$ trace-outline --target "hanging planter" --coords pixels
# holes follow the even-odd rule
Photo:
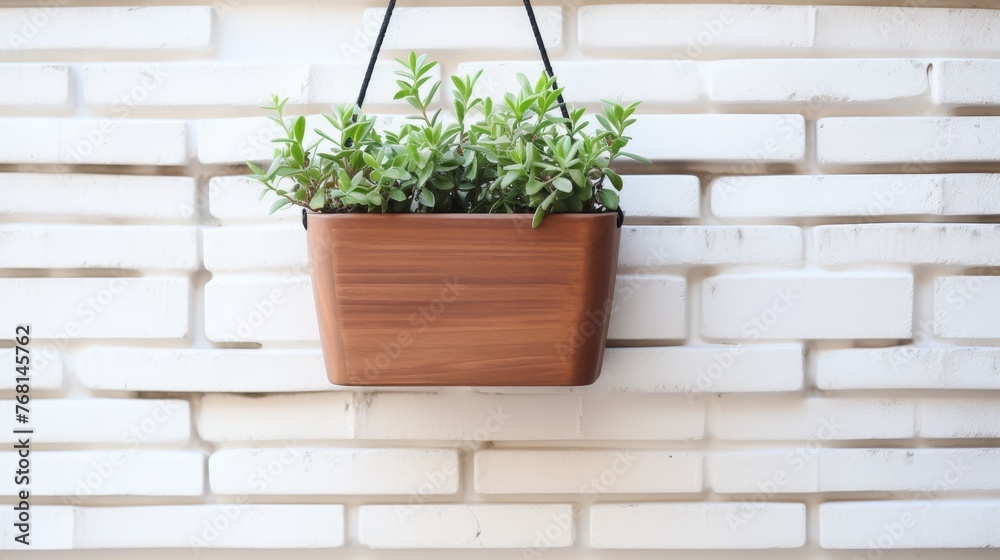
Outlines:
[[[452,78],[455,122],[445,124],[431,105],[440,83],[430,83],[430,71],[437,64],[413,53],[400,64],[397,99],[404,99],[417,110],[416,122],[385,132],[360,110],[394,3],[390,2],[356,105],[338,106],[327,118],[332,130],[315,129],[318,141],[305,142],[305,118],[284,119],[284,101],[275,98],[270,108],[285,134],[267,171],[249,162],[255,178],[278,197],[271,211],[290,204],[303,205],[323,354],[330,381],[346,385],[586,385],[598,377],[606,339],[623,215],[617,204],[622,180],[610,167],[618,156],[644,160],[623,150],[629,139],[625,133],[637,104],[625,106],[607,101],[592,125],[581,110],[568,111],[553,75],[530,5],[525,2],[546,70],[534,84],[519,74],[520,89],[497,102],[474,95],[478,75]]]

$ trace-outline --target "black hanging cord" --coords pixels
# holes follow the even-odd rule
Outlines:
[[[536,18],[533,9],[529,0],[523,0],[535,40],[545,68],[548,76],[553,79],[553,89],[559,89],[554,77],[554,72],[551,65],[544,42],[537,24]],[[558,97],[558,101],[561,112],[566,121],[570,121],[569,113],[564,101],[561,92]]]
[[[359,109],[363,105],[376,62],[378,58],[396,2],[396,0],[389,1],[367,68],[357,99],[357,105]],[[553,79],[552,89],[559,89],[554,77],[554,73],[536,19],[530,0],[523,0],[534,37],[546,71],[548,76]],[[563,117],[568,121],[571,119],[562,94],[558,98],[559,107]]]
[[[356,103],[359,109],[363,105],[376,62],[378,58],[396,2],[396,0],[390,0],[385,13],[383,19],[367,68],[357,99]]]

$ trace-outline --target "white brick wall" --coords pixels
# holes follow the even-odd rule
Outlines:
[[[108,50],[144,50],[157,51],[183,49],[191,50],[209,48],[212,37],[212,25],[213,11],[210,6],[62,7],[65,1],[31,8],[4,8],[0,14],[0,34],[6,39],[0,42],[0,51],[38,50],[42,51],[63,50],[82,52]],[[99,34],[82,30],[100,30]]]
[[[806,512],[804,504],[762,504],[747,520],[741,504],[715,503],[643,503],[639,504],[602,504],[591,507],[591,544],[596,548],[628,549],[766,549],[799,548],[805,544]]]
[[[196,180],[186,177],[85,174],[0,173],[0,212],[15,218],[32,218],[72,217],[76,219],[138,221],[157,223],[161,221],[186,222],[194,216],[196,207]],[[33,196],[16,196],[29,191]]]
[[[306,114],[310,139],[330,104],[354,100],[385,3],[193,0],[166,6],[62,0],[0,7],[0,357],[4,451],[0,452],[0,550],[15,550],[16,441],[15,325],[31,324],[31,547],[72,559],[108,556],[104,549],[135,549],[151,560],[182,556],[314,558],[465,558],[473,548],[491,557],[628,559],[650,556],[803,560],[987,558],[997,546],[1000,477],[1000,86],[1000,6],[995,2],[828,2],[737,3],[572,1],[534,7],[566,100],[595,110],[603,99],[642,100],[629,149],[656,160],[651,166],[623,162],[625,214],[609,340],[599,381],[588,387],[362,388],[333,386],[324,377],[301,213],[289,207],[270,217],[242,162],[269,159],[276,131],[259,107],[271,93],[289,98],[288,115]],[[484,69],[478,92],[495,97],[542,69],[521,3],[455,1],[398,6],[365,105],[390,130],[400,127],[408,105],[395,99],[394,57],[425,50],[441,63],[431,75],[446,80],[435,101],[450,120],[450,75]]]

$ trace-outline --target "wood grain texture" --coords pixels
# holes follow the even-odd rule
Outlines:
[[[586,385],[594,382],[600,371],[613,292],[620,235],[616,214],[551,214],[538,229],[531,229],[531,215],[444,214],[309,214],[308,240],[323,353],[330,382],[342,385]]]

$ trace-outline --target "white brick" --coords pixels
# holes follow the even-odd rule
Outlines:
[[[805,124],[802,115],[794,114],[762,115],[746,114],[698,114],[652,115],[638,115],[628,133],[633,138],[626,150],[651,159],[669,161],[681,161],[700,160],[742,163],[750,160],[756,164],[770,162],[799,161],[805,156]]]
[[[104,450],[100,451],[31,451],[31,496],[68,496],[78,499],[94,496],[201,496],[204,488],[204,456],[201,452],[181,451],[153,451]],[[15,452],[0,453],[0,467],[11,473],[16,472],[19,455]],[[0,485],[0,495],[14,496],[24,488],[14,484],[14,477],[10,477]]]
[[[0,173],[0,214],[30,217],[57,216],[71,216],[75,219],[98,218],[151,221],[156,220],[190,221],[197,205],[195,179],[187,177],[82,174]]]
[[[880,389],[972,389],[993,390],[1000,389],[1000,349],[990,347],[972,348],[924,348],[912,346],[885,348],[859,348],[816,351],[815,355],[816,386],[823,390]]]
[[[209,282],[205,288],[205,313],[206,337],[215,342],[276,341],[318,341],[318,329],[313,297],[312,283],[309,277],[295,274],[268,277],[219,277]]]
[[[130,50],[203,49],[211,46],[213,10],[209,6],[103,7],[45,7],[0,9],[0,35],[6,39],[0,43],[0,50]],[[100,30],[100,32],[81,32],[81,30]]]
[[[301,220],[301,208],[290,204],[272,215],[267,214],[269,206],[266,202],[258,200],[258,195],[265,188],[260,183],[247,176],[212,177],[209,183],[209,206],[212,216],[224,222],[237,221],[256,221]]]
[[[146,63],[92,64],[83,67],[83,93],[86,104],[108,106],[120,103],[123,97],[130,100],[130,107],[211,106],[259,106],[268,104],[272,95],[288,98],[291,105],[306,103],[308,99],[309,83],[309,64],[293,64],[209,63],[185,62],[181,63]],[[129,95],[138,90],[144,91],[141,95]]]
[[[953,276],[936,278],[934,285],[934,335],[946,338],[1000,338],[1000,321],[997,321],[997,309],[1000,309],[1000,276]]]
[[[921,401],[917,410],[918,435],[923,438],[1000,438],[1000,404],[997,400],[957,399],[934,399]]]
[[[926,61],[895,59],[765,59],[761,60],[735,60],[714,62],[709,65],[709,96],[712,101],[735,103],[771,102],[775,103],[804,102],[819,104],[907,100],[923,96],[929,91]]]
[[[221,392],[251,393],[266,392],[321,391],[337,388],[328,382],[320,350],[241,350],[167,349],[112,347],[90,347],[78,356],[75,370],[82,384],[89,389],[120,391]],[[39,388],[35,379],[33,387]]]
[[[59,147],[64,145],[62,141],[61,120],[52,118],[0,118],[0,163],[61,163],[64,156]]]
[[[308,102],[316,104],[352,103],[356,101],[359,87],[363,80],[367,65],[357,64],[315,64],[310,66]],[[377,63],[367,90],[365,100],[365,104],[384,103],[396,103],[410,107],[403,101],[394,101],[393,98],[399,89],[395,73],[400,67],[398,63],[386,56],[384,62]],[[432,79],[420,89],[427,94],[431,83],[442,79],[441,66],[437,65],[425,75]],[[450,88],[450,81],[442,84],[442,89]],[[440,91],[435,94],[434,99],[439,100],[441,96]]]
[[[213,442],[348,439],[354,436],[354,410],[351,393],[326,393],[266,396],[257,398],[231,395],[207,395],[202,399],[197,418],[198,432],[202,439]]]
[[[567,547],[573,544],[575,531],[572,505],[524,505],[444,504],[440,505],[365,505],[360,507],[359,540],[362,545],[378,549],[529,549],[537,544],[538,535],[555,535],[545,540],[545,549]]]
[[[187,161],[187,144],[186,123],[182,121],[129,119],[89,119],[9,118],[0,120],[0,163],[55,164],[165,165],[184,165]]]
[[[591,507],[590,526],[591,547],[599,549],[761,549],[798,548],[806,544],[806,509],[804,504],[790,503],[786,504],[684,503],[641,503],[637,504],[602,504]],[[734,520],[740,524],[734,528]]]
[[[981,162],[1000,161],[1000,117],[844,117],[820,119],[817,124],[817,157],[820,162],[841,164],[888,163]]]
[[[702,291],[702,333],[705,337],[728,339],[834,339],[909,338],[912,333],[913,296],[913,277],[907,274],[881,273],[827,274],[759,274],[723,275],[706,278]]]
[[[738,451],[725,451],[709,454],[706,460],[706,470],[707,484],[715,493],[743,493],[767,496],[785,493],[810,493],[818,491],[818,455],[821,449],[803,446],[789,449]]]
[[[0,308],[6,310],[0,322],[0,332],[13,332],[14,326],[30,318],[33,338],[184,338],[188,331],[190,287],[187,278],[151,278],[115,277],[111,278],[10,278],[0,279]]]
[[[74,547],[84,549],[138,549],[173,548],[264,549],[311,549],[341,547],[344,543],[344,514],[342,505],[271,505],[238,503],[223,504],[77,508]],[[226,528],[219,531],[216,526]]]
[[[1000,52],[1000,38],[989,30],[995,30],[1000,23],[1000,12],[992,10],[910,7],[821,6],[817,8],[815,26],[815,46],[822,49],[881,50],[914,50],[926,52],[953,50],[968,52]]]
[[[997,77],[1000,73],[1000,61],[994,60],[976,60],[945,60],[935,64],[936,90],[937,101],[942,104],[957,105],[993,105],[1000,104],[1000,90],[997,86]]]
[[[146,90],[142,96],[131,96],[129,106],[156,107],[193,106],[260,106],[270,101],[272,94],[288,100],[289,105],[312,103],[342,103],[354,100],[366,69],[362,64],[269,64],[214,62],[203,63],[150,63],[91,64],[84,67],[84,98],[89,105],[114,105],[137,86]],[[377,65],[366,98],[368,102],[389,103],[398,89],[393,72],[397,67],[397,62],[388,61]],[[427,75],[440,80],[440,68],[436,68]]]
[[[384,49],[420,50],[437,49],[520,49],[535,51],[536,45],[524,10],[520,7],[433,7],[407,8],[394,9],[383,45]],[[534,8],[539,28],[546,47],[550,52],[558,52],[562,42],[562,10],[558,7],[539,6]],[[377,28],[386,10],[379,8],[365,10],[365,24],[372,24]]]
[[[425,496],[457,493],[459,489],[459,459],[457,451],[430,449],[316,449],[291,447],[279,449],[231,449],[214,452],[209,461],[209,473],[212,493],[246,495],[323,495],[327,494],[348,495],[416,495]]]
[[[624,187],[620,194],[621,206],[626,215],[626,220],[632,221],[638,219],[644,220],[662,218],[697,218],[700,214],[700,183],[698,177],[685,175],[623,175]]]
[[[74,508],[66,506],[33,505],[30,510],[30,527],[29,546],[35,550],[67,550],[73,548],[73,537],[76,514]],[[20,548],[24,550],[25,546],[13,539],[22,533],[15,526],[17,511],[11,507],[0,510],[0,549],[10,550]]]
[[[299,220],[295,222],[264,226],[258,225],[250,226],[234,225],[204,229],[204,251],[205,267],[211,271],[221,271],[256,270],[279,268],[292,268],[302,272],[309,271],[309,256],[305,230]],[[264,204],[259,204],[263,215],[266,209]]]
[[[198,148],[198,160],[204,164],[243,164],[247,160],[260,161],[271,160],[274,154],[275,144],[270,141],[278,136],[280,128],[266,117],[204,119],[197,122]],[[308,115],[307,120],[305,143],[310,144],[319,138],[313,130],[319,128],[336,138],[336,132],[321,115]],[[376,116],[377,122],[376,127],[378,131],[395,130],[408,121],[404,115],[369,115]],[[267,206],[260,208],[265,215]]]
[[[275,144],[270,141],[278,136],[280,128],[265,117],[209,119],[197,121],[198,155],[199,161],[204,164],[242,164],[247,160],[255,160],[259,161],[271,159],[274,154]],[[319,120],[312,118],[307,121],[307,131],[310,132],[320,124]],[[266,213],[266,208],[262,208],[262,213]],[[257,197],[251,197],[255,202]]]
[[[28,428],[35,429],[31,439],[37,443],[86,443],[119,444],[132,446],[166,442],[183,442],[189,440],[191,433],[189,403],[182,400],[116,399],[84,398],[80,399],[40,399],[31,401]],[[15,423],[15,400],[2,401],[6,426],[0,440],[10,442],[18,440],[11,430],[24,428],[25,425]]]
[[[658,340],[683,339],[687,337],[686,306],[686,280],[682,277],[647,275],[625,275],[617,276],[608,337],[613,340],[633,339],[638,340]]]
[[[866,175],[798,175],[722,177],[712,182],[711,189],[711,205],[713,214],[720,217],[793,217],[838,216],[955,215],[977,215],[1000,214],[1000,174],[970,174]]]
[[[896,263],[975,266],[1000,265],[1000,226],[982,224],[868,224],[864,225],[840,225],[820,226],[813,230],[817,259],[821,265],[834,265],[857,263]]]
[[[677,50],[677,55],[687,58],[700,57],[705,48],[744,47],[806,47],[812,45],[812,30],[813,8],[804,6],[702,5],[684,5],[621,4],[613,5],[584,6],[580,8],[578,26],[580,45],[585,48],[672,48]]]
[[[701,399],[690,399],[677,395],[641,394],[582,394],[582,416],[581,435],[582,439],[605,440],[697,440],[704,438],[706,406]]]
[[[702,455],[693,453],[657,450],[623,449],[619,450],[485,450],[475,453],[475,491],[481,494],[580,494],[586,496],[599,494],[697,492],[702,491]]]
[[[789,226],[623,226],[618,268],[626,270],[638,269],[646,271],[666,266],[689,265],[747,264],[764,264],[781,265],[802,263],[803,243],[801,228]]]
[[[939,493],[967,490],[994,490],[1000,488],[1000,472],[996,469],[1000,456],[1000,450],[994,449],[824,449],[819,455],[819,490],[823,492],[867,491],[920,492],[934,492],[936,497]]]
[[[597,103],[607,99],[629,101],[640,100],[644,103],[693,103],[699,101],[702,87],[697,64],[686,61],[642,60],[591,60],[585,61],[559,61],[552,64],[559,86],[565,90],[564,99],[570,103]],[[477,84],[477,93],[501,100],[504,92],[521,90],[515,75],[522,72],[533,84],[545,69],[540,61],[507,61],[463,63],[458,66],[458,76],[473,75],[480,70],[484,71]]]
[[[477,441],[540,440],[558,440],[577,439],[580,435],[580,396],[569,394],[540,395],[520,394],[401,393],[371,393],[358,410],[356,438],[365,439]]]
[[[806,440],[817,441],[863,439],[897,439],[913,437],[915,408],[911,401],[880,399],[843,399],[788,397],[744,397],[722,396],[712,430],[713,435],[721,439],[744,440]]]
[[[64,65],[18,64],[0,64],[0,83],[10,85],[0,88],[0,106],[28,106],[32,107],[49,106],[58,106],[67,104],[70,98],[69,85],[69,67]]]
[[[1000,537],[995,530],[994,520],[1000,515],[1000,502],[989,500],[972,500],[954,501],[926,500],[901,501],[824,503],[819,505],[820,545],[826,549],[926,549],[993,548],[1000,546]]]
[[[610,348],[606,350],[601,376],[594,385],[590,386],[593,391],[636,392],[757,392],[798,391],[803,387],[803,349],[801,345],[723,345],[646,348]]]
[[[62,386],[64,374],[64,368],[61,354],[50,346],[31,343],[27,346],[29,363],[16,365],[16,360],[26,355],[23,351],[19,352],[14,348],[8,348],[0,349],[0,363],[12,368],[11,375],[0,377],[0,390],[14,390],[18,383],[16,378],[21,374],[14,372],[13,368],[27,364],[31,390],[46,390],[57,389]]]
[[[0,265],[7,268],[94,268],[176,270],[191,270],[200,268],[198,245],[198,230],[193,227],[147,226],[56,226],[47,225],[12,225],[0,226]]]

